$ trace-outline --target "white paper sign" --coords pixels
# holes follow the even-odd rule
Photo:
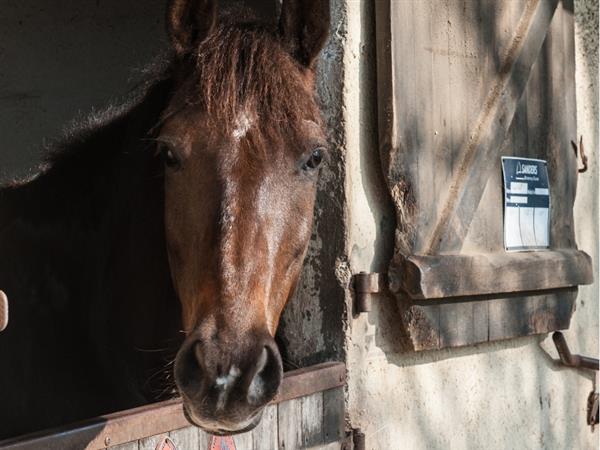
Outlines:
[[[502,157],[502,164],[504,183],[504,242],[506,251],[517,251],[540,250],[549,249],[549,236],[550,202],[547,162],[543,160],[512,157]]]

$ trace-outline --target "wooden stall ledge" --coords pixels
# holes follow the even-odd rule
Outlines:
[[[176,399],[104,416],[57,429],[45,431],[0,442],[0,450],[31,450],[38,449],[53,450],[78,449],[95,450],[126,443],[190,426],[183,414],[181,399]],[[346,365],[339,362],[329,362],[285,373],[279,393],[272,403],[277,403],[344,386],[346,379]]]
[[[446,254],[429,256],[411,256],[406,258],[394,277],[398,281],[397,286],[414,300],[443,299],[443,298],[515,293],[559,289],[593,283],[593,278],[591,257],[582,251],[567,249],[535,252],[463,255]]]

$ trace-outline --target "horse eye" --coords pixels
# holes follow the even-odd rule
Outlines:
[[[304,164],[303,169],[306,170],[314,170],[318,168],[321,164],[323,160],[324,156],[324,148],[315,148],[311,153],[308,159]]]
[[[181,167],[181,163],[179,159],[173,149],[168,145],[164,143],[161,143],[158,149],[165,165],[172,169],[177,170]]]

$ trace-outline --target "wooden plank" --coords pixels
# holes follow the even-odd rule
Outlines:
[[[572,288],[558,294],[547,294],[536,296],[520,297],[497,299],[490,303],[490,340],[498,340],[537,334],[541,334],[568,328],[576,294],[578,288]],[[535,309],[531,308],[531,301],[534,300]]]
[[[189,423],[184,417],[180,398],[109,415],[72,425],[3,441],[0,442],[0,447],[6,450],[60,449],[71,448],[96,450],[105,448],[105,440],[109,438],[111,445],[126,443],[161,433],[188,427]],[[337,362],[329,362],[285,373],[279,393],[272,403],[276,403],[345,385],[346,373],[345,364]]]
[[[189,426],[189,427],[178,430],[171,431],[169,434],[170,438],[176,446],[177,450],[207,450],[206,439],[201,440],[199,433],[197,428],[193,426]]]
[[[161,434],[153,436],[143,438],[138,441],[138,450],[160,450],[159,444],[164,443],[165,438],[169,438],[169,433],[161,433]]]
[[[440,318],[440,305],[436,304],[420,305],[415,305],[408,299],[404,301],[399,300],[399,307],[403,325],[406,331],[409,346],[408,350],[418,351],[436,349],[440,348],[439,324]]]
[[[257,427],[252,431],[253,443],[253,448],[256,450],[278,450],[278,428],[277,405],[270,405],[265,409],[261,420]]]
[[[425,163],[418,158],[426,155],[421,148],[431,148],[433,136],[431,116],[425,113],[416,115],[417,111],[432,112],[432,69],[433,53],[430,41],[429,2],[396,2],[381,1],[375,2],[377,21],[378,97],[379,99],[380,147],[379,151],[392,198],[396,208],[397,218],[396,248],[403,254],[408,254],[413,249],[417,225],[413,222],[417,219],[414,206],[420,200],[413,197],[420,192],[412,187],[417,183],[411,179],[413,174],[418,177],[419,168]],[[398,76],[400,69],[405,76]],[[421,212],[426,215],[433,213]]]
[[[456,347],[468,345],[474,342],[474,326],[473,305],[469,302],[459,302],[461,303],[445,304],[439,305],[440,312],[439,341],[439,348]]]
[[[309,448],[323,443],[323,396],[322,391],[308,396],[301,398],[301,412],[302,442],[303,448]]]
[[[344,446],[342,442],[333,442],[327,444],[317,445],[309,448],[305,448],[305,450],[340,450],[344,448],[349,448],[348,446]]]
[[[345,394],[343,388],[337,388],[323,392],[323,440],[324,444],[341,441],[344,437],[345,429]]]
[[[476,343],[487,342],[489,339],[489,331],[490,317],[489,315],[490,301],[485,300],[481,301],[477,301],[473,302],[473,338],[469,345]]]
[[[490,341],[494,341],[524,336],[548,333],[549,332],[568,328],[575,303],[577,288],[569,288],[556,293],[536,295],[505,297],[497,297],[480,301],[465,300],[488,310],[489,320],[479,332],[473,334],[472,341],[466,343],[460,339],[454,339],[453,336],[460,335],[460,329],[453,331],[454,335],[440,335],[439,340],[441,344],[412,335],[414,350],[419,351],[458,347]],[[445,302],[439,305],[443,313],[457,304]],[[429,305],[421,305],[421,309],[427,309]],[[448,330],[442,330],[443,334]]]
[[[403,268],[404,275],[402,288],[413,300],[438,299],[452,297],[474,296],[544,290],[558,289],[592,283],[593,277],[591,259],[585,252],[574,250],[555,250],[553,251],[464,255],[415,256],[406,259]]]
[[[514,116],[517,103],[524,91],[532,67],[540,51],[557,5],[558,0],[537,1],[530,2],[515,33],[512,44],[502,65],[498,78],[490,88],[490,92],[469,139],[465,144],[446,197],[443,202],[444,206],[442,212],[437,218],[431,234],[428,238],[424,254],[435,254],[441,251],[459,251],[472,219],[479,205],[484,185],[494,167],[488,162],[495,159]]]
[[[293,450],[302,448],[302,429],[301,425],[302,413],[302,406],[301,399],[296,399],[278,403],[278,421],[279,449]]]
[[[254,450],[253,433],[252,431],[248,432],[237,435],[234,436],[234,441],[236,446],[236,450]]]
[[[331,363],[325,363],[307,368],[295,370],[287,373],[277,396],[274,401],[275,403],[308,395],[344,385],[346,380],[346,369],[344,363],[333,362]]]
[[[452,175],[455,168],[456,158],[460,156],[461,144],[468,139],[469,125],[469,107],[468,103],[473,82],[466,72],[466,63],[469,55],[466,47],[469,35],[474,35],[472,28],[475,24],[467,21],[465,16],[466,12],[475,9],[460,2],[453,1],[445,5],[446,14],[441,23],[437,26],[446,35],[447,54],[445,58],[448,67],[447,76],[439,72],[437,84],[444,86],[448,97],[441,108],[443,112],[443,121],[440,135],[443,151],[435,157],[438,162],[434,170],[434,183],[439,183],[443,186],[449,186],[452,182]],[[466,345],[473,341],[474,326],[474,313],[473,304],[469,302],[455,304],[450,307],[446,305],[440,306],[439,319],[439,347]],[[443,202],[436,202],[436,216],[442,213]],[[436,193],[444,189],[433,187]]]
[[[210,438],[211,436],[202,430],[198,428],[197,429],[198,439],[201,449],[205,449],[203,448],[209,449]]]
[[[441,60],[440,49],[432,46],[432,8],[434,11],[437,3],[433,0],[421,1],[375,1],[377,21],[377,41],[380,156],[396,212],[397,230],[395,234],[395,257],[391,267],[398,267],[403,255],[410,254],[414,248],[420,245],[418,231],[435,217],[435,211],[425,208],[420,208],[417,215],[417,205],[427,203],[423,195],[429,195],[429,202],[436,197],[430,192],[417,189],[422,178],[431,179],[431,172],[436,161],[429,151],[440,142],[433,124],[434,101],[432,103],[434,83],[434,54]],[[434,308],[423,309],[418,306],[401,305],[403,322],[415,332],[409,334],[418,336],[417,341],[438,342],[439,311]],[[391,284],[399,283],[403,274],[390,268]]]
[[[551,32],[548,36],[545,44],[548,62],[546,69],[545,107],[548,111],[546,127],[546,137],[545,141],[548,152],[548,171],[553,175],[550,179],[550,186],[552,203],[551,208],[551,230],[550,239],[553,246],[563,248],[572,248],[576,246],[573,222],[573,207],[577,182],[577,160],[570,144],[571,139],[577,141],[577,135],[574,106],[575,100],[574,77],[574,54],[570,48],[565,48],[565,40],[563,36],[564,23],[572,19],[572,15],[565,12],[563,8],[559,8],[551,27]]]
[[[138,442],[137,441],[110,447],[107,449],[112,450],[138,450]],[[66,449],[70,447],[64,447]]]
[[[180,399],[163,402],[105,416],[65,427],[24,436],[0,442],[0,447],[4,449],[60,449],[64,448],[93,449],[102,449],[106,447],[105,442],[115,445],[131,442],[158,433],[165,433],[171,430],[185,427],[189,425],[182,412]]]

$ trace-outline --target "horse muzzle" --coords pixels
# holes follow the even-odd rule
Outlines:
[[[191,423],[212,434],[233,434],[248,431],[255,427],[259,422],[264,408],[275,396],[281,383],[283,372],[281,358],[276,344],[271,336],[234,341],[233,349],[211,339],[205,340],[192,333],[187,338],[177,355],[175,362],[175,380],[184,403],[184,409],[186,416]],[[253,343],[244,346],[243,341]]]

